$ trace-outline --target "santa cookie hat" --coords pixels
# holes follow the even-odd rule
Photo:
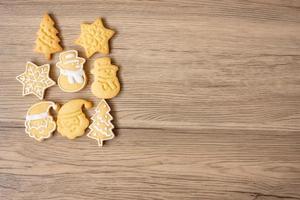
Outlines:
[[[72,100],[71,100],[62,106],[58,113],[58,117],[62,117],[64,118],[68,117],[72,117],[82,113],[82,106],[84,105],[85,108],[88,109],[92,107],[92,103],[83,99],[74,99]]]
[[[59,107],[58,105],[53,102],[49,101],[44,101],[37,103],[30,107],[28,111],[26,116],[26,120],[37,120],[46,118],[50,116],[49,113],[49,111],[51,107],[55,110],[57,111]]]
[[[81,65],[85,63],[85,59],[80,57],[78,57],[78,52],[75,50],[71,50],[63,52],[62,52],[59,57],[59,62],[56,63],[57,67],[63,68],[68,66],[69,65],[73,65],[75,63]]]

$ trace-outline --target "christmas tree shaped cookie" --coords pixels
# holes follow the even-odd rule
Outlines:
[[[52,79],[49,78],[49,74],[50,66],[49,64],[41,65],[43,66],[38,66],[34,64],[31,62],[27,62],[25,72],[15,78],[23,84],[23,96],[30,94],[34,94],[35,95],[40,99],[42,100],[44,96],[44,92],[47,88],[52,86],[56,84],[55,83]]]
[[[62,48],[59,43],[60,41],[59,37],[57,35],[58,31],[57,30],[54,26],[54,22],[48,14],[45,14],[40,24],[40,28],[37,34],[36,44],[35,49],[36,52],[41,53],[45,55],[46,59],[50,60],[51,58],[51,54],[57,52],[62,51]]]
[[[109,52],[109,46],[108,42],[110,38],[116,33],[112,30],[105,28],[100,17],[92,24],[81,24],[81,32],[80,37],[74,42],[77,44],[83,47],[85,50],[87,58],[91,57],[94,53],[98,52],[107,55]]]
[[[111,121],[113,118],[109,113],[111,109],[104,99],[102,99],[98,105],[92,118],[93,122],[89,127],[90,131],[87,136],[98,141],[98,145],[101,146],[103,145],[103,141],[113,139],[115,134],[111,131],[114,127]]]

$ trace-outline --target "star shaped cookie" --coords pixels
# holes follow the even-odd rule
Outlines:
[[[16,77],[17,80],[23,84],[23,96],[30,94],[35,94],[38,98],[42,100],[44,96],[44,91],[48,88],[56,84],[55,83],[52,79],[49,78],[49,74],[50,66],[49,64],[45,64],[41,66],[38,66],[31,62],[27,62],[26,64],[26,68],[25,72]]]
[[[85,49],[86,55],[89,59],[94,53],[98,52],[107,55],[109,52],[109,46],[108,42],[110,38],[116,33],[112,30],[105,28],[100,17],[94,23],[90,24],[81,24],[81,32],[80,37],[74,42],[77,44],[81,46]]]

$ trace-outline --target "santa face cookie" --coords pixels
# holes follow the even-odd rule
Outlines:
[[[94,76],[94,82],[93,82],[91,87],[92,91],[93,94],[99,98],[108,99],[115,97],[119,92],[120,90],[120,84],[117,75],[118,67],[114,65],[111,64],[111,59],[107,57],[103,57],[105,58],[100,58],[95,61],[94,66],[94,67],[91,72]]]
[[[53,118],[49,113],[50,108],[52,108],[57,111],[59,106],[53,102],[49,101],[43,101],[38,103],[37,103],[30,107],[28,111],[26,116],[25,127],[26,127],[25,132],[31,137],[39,141],[43,141],[42,140],[50,137],[55,130],[56,128],[56,124],[53,119]]]
[[[88,109],[92,107],[92,103],[82,99],[73,99],[68,102],[62,106],[58,113],[57,117],[57,121],[58,131],[61,135],[66,137],[69,139],[74,139],[77,137],[81,136],[85,133],[85,129],[89,126],[89,121],[86,117],[84,113],[83,114],[82,109],[83,105],[86,109]]]
[[[59,58],[59,62],[56,63],[56,65],[60,70],[60,75],[58,79],[58,84],[61,89],[66,92],[76,92],[82,89],[83,89],[87,82],[85,73],[83,67],[84,62],[85,64],[85,60],[84,58],[78,57],[78,52],[75,50],[69,50],[71,51],[67,51],[60,53]]]

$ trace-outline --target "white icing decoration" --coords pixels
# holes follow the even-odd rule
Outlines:
[[[70,58],[74,58],[74,55],[72,54],[67,54],[65,57],[69,59]]]
[[[60,68],[60,73],[66,76],[67,76],[68,80],[68,82],[72,84],[77,83],[83,83],[84,81],[84,71],[85,70],[81,69],[75,71],[71,70],[68,70]]]
[[[79,64],[79,61],[77,60],[68,60],[63,62],[65,63],[63,64],[75,63]]]
[[[42,119],[49,117],[49,116],[48,112],[44,112],[44,113],[37,114],[29,115],[26,116],[26,121]]]

